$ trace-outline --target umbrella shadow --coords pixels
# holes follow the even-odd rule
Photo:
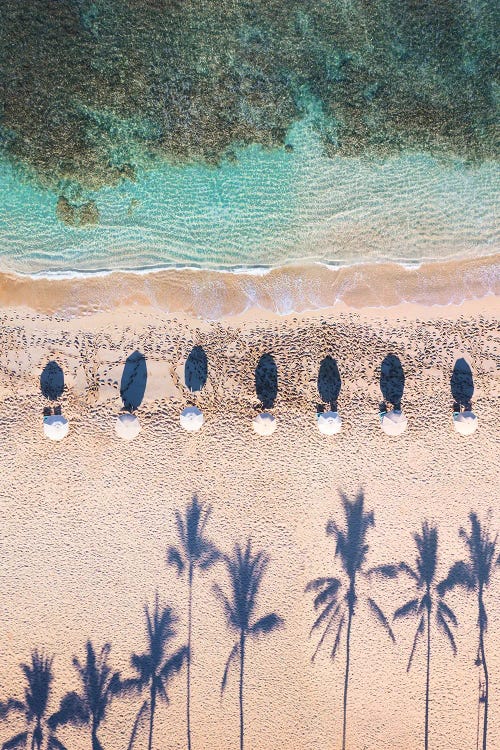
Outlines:
[[[50,401],[55,402],[59,400],[63,394],[65,385],[64,378],[64,374],[62,369],[56,361],[52,360],[47,363],[40,376],[40,388],[43,396]],[[52,409],[48,407],[44,407],[44,416],[48,416],[52,413]],[[55,411],[60,414],[60,407],[56,405]]]
[[[462,408],[469,411],[472,410],[471,402],[474,391],[473,375],[470,366],[464,358],[458,358],[454,365],[450,381],[451,392],[454,400],[453,410],[457,412]]]
[[[395,410],[400,410],[404,390],[405,380],[404,371],[399,357],[393,354],[388,354],[381,363],[380,387],[384,401],[380,405],[380,411],[387,411],[386,403],[390,403]]]
[[[197,345],[193,347],[185,363],[184,372],[184,381],[186,386],[190,392],[197,392],[201,391],[207,382],[208,372],[208,360],[207,355],[202,346]]]
[[[140,406],[143,400],[145,392],[147,380],[147,369],[145,356],[140,352],[136,350],[126,360],[120,384],[120,395],[123,403],[123,407],[127,412],[132,412]]]
[[[329,404],[331,411],[337,412],[337,404],[341,388],[341,377],[336,360],[328,355],[321,361],[318,374],[317,383],[318,392],[322,401]],[[324,411],[324,406],[321,404],[317,406],[317,413]]]
[[[265,354],[260,358],[255,371],[255,388],[257,396],[264,409],[270,409],[274,407],[278,392],[278,376],[276,363],[271,354]]]

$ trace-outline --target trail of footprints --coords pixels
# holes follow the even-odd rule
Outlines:
[[[481,317],[476,320],[393,321],[368,322],[355,312],[325,319],[288,319],[281,322],[234,327],[217,323],[200,325],[193,328],[175,319],[145,318],[144,326],[109,327],[96,331],[85,329],[86,319],[78,321],[82,329],[76,334],[59,319],[40,316],[23,321],[22,317],[4,315],[0,320],[0,376],[3,398],[15,397],[15,389],[21,386],[40,404],[39,381],[40,372],[50,359],[55,359],[64,371],[66,386],[61,402],[66,406],[90,410],[119,404],[120,379],[126,358],[135,350],[142,352],[147,362],[156,363],[175,384],[175,397],[166,400],[177,408],[191,398],[183,382],[183,366],[193,346],[202,346],[208,357],[208,378],[206,386],[196,397],[196,404],[208,414],[233,408],[252,415],[257,405],[254,380],[256,363],[263,354],[273,355],[278,369],[278,393],[275,407],[309,411],[318,403],[317,376],[320,361],[328,354],[336,359],[342,376],[341,402],[343,412],[361,401],[377,404],[380,399],[380,364],[389,351],[399,357],[403,365],[407,383],[413,382],[423,405],[427,400],[426,381],[430,378],[438,389],[449,387],[449,379],[455,358],[465,355],[473,368],[476,400],[489,388],[500,369],[498,330],[494,321]],[[153,411],[161,404],[150,402],[147,392],[142,410]]]

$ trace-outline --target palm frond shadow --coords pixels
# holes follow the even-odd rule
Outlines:
[[[157,593],[153,609],[146,605],[144,611],[146,630],[147,650],[139,654],[133,653],[131,657],[131,665],[137,676],[125,682],[121,688],[129,691],[135,688],[139,693],[146,689],[149,694],[149,699],[141,708],[136,718],[132,732],[130,743],[132,743],[142,716],[144,712],[149,711],[148,750],[152,749],[153,743],[154,720],[158,698],[168,704],[168,686],[173,677],[182,669],[188,658],[188,646],[183,646],[168,654],[167,648],[176,636],[177,619],[171,607],[164,605],[160,605],[159,597]]]
[[[226,662],[221,682],[221,695],[225,691],[231,666],[237,659],[239,667],[240,750],[244,750],[245,727],[244,722],[244,673],[248,642],[257,640],[263,636],[271,633],[284,625],[283,619],[274,612],[257,616],[259,592],[270,560],[264,550],[253,552],[251,539],[248,539],[245,546],[235,545],[232,555],[224,558],[229,587],[225,590],[216,583],[213,588],[216,597],[220,603],[229,629],[236,637]]]
[[[191,670],[193,658],[192,641],[192,619],[194,578],[197,572],[203,572],[208,570],[221,559],[221,554],[217,548],[206,535],[206,529],[212,510],[210,505],[201,503],[195,494],[182,513],[176,510],[175,517],[178,539],[178,546],[170,545],[167,550],[167,565],[175,567],[179,576],[186,574],[188,589],[188,607],[187,618],[188,622],[186,708],[187,746],[191,750]]]
[[[371,570],[370,574],[381,575],[387,578],[395,578],[403,574],[411,580],[415,588],[412,598],[396,609],[393,616],[394,621],[415,618],[417,623],[407,665],[407,672],[411,669],[418,645],[422,637],[426,634],[426,677],[425,700],[424,743],[425,750],[429,748],[429,719],[430,685],[432,650],[432,628],[433,620],[438,629],[445,637],[455,656],[457,651],[454,632],[458,625],[457,619],[453,611],[443,598],[446,592],[446,582],[450,574],[442,580],[438,580],[438,528],[425,520],[420,531],[412,534],[416,549],[416,556],[413,564],[403,561],[398,564],[380,566]]]
[[[442,596],[448,591],[460,588],[475,595],[477,606],[477,619],[478,637],[477,656],[474,664],[481,670],[478,682],[479,687],[478,704],[478,739],[479,733],[480,708],[483,707],[482,737],[482,750],[487,750],[488,715],[489,711],[489,671],[486,656],[485,636],[488,628],[488,616],[484,599],[484,595],[489,587],[494,570],[500,563],[500,557],[498,553],[498,535],[492,535],[486,522],[481,522],[476,512],[469,513],[470,530],[460,528],[459,534],[466,547],[468,555],[466,560],[457,561],[451,568],[446,579],[441,583],[439,589]]]
[[[91,735],[92,750],[103,750],[98,735],[99,727],[105,719],[108,710],[114,698],[120,694],[122,690],[120,673],[112,670],[108,662],[111,646],[108,642],[97,652],[91,641],[87,641],[85,652],[85,658],[82,662],[77,656],[73,657],[73,665],[80,680],[80,692],[72,691],[66,694],[62,699],[58,711],[49,718],[48,725],[52,730],[56,730],[58,726],[69,724],[89,727]]]
[[[335,540],[335,557],[339,560],[342,577],[321,577],[314,579],[307,584],[305,591],[314,595],[313,604],[315,610],[319,612],[311,628],[310,637],[316,630],[320,630],[320,637],[312,656],[312,662],[329,637],[331,637],[330,659],[335,660],[345,631],[346,655],[344,679],[342,749],[346,749],[348,690],[349,685],[351,636],[353,620],[357,612],[358,598],[358,578],[363,575],[367,575],[369,571],[364,568],[369,547],[367,540],[368,531],[375,526],[374,511],[365,511],[364,494],[361,489],[352,501],[343,493],[339,492],[346,526],[340,527],[334,519],[329,520],[326,526],[326,534]],[[387,617],[374,599],[368,595],[366,602],[369,611],[384,628],[391,640],[395,640],[393,632]]]
[[[12,750],[26,746],[31,737],[30,743],[32,750],[41,750],[44,741],[47,736],[47,748],[66,750],[53,734],[47,714],[52,684],[54,679],[53,666],[54,657],[49,657],[35,648],[31,654],[31,659],[29,663],[20,664],[25,680],[24,702],[10,697],[5,703],[0,703],[0,719],[4,719],[12,712],[17,712],[23,715],[26,727],[24,730],[3,743],[2,750]]]

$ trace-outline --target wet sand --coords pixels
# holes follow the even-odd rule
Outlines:
[[[163,313],[181,313],[201,319],[216,320],[254,310],[270,313],[288,314],[329,308],[341,302],[355,309],[370,307],[393,307],[403,302],[429,306],[455,304],[500,294],[500,254],[470,260],[431,262],[408,268],[395,263],[369,263],[336,268],[318,264],[284,266],[274,269],[236,272],[187,269],[174,269],[140,273],[118,272],[75,276],[71,278],[33,277],[11,274],[0,274],[0,304],[4,307],[28,306],[38,312],[68,317],[110,310],[123,306],[131,307],[150,306]]]
[[[311,665],[315,642],[307,637],[315,615],[304,585],[314,576],[339,574],[332,541],[324,533],[328,518],[342,519],[338,489],[351,494],[364,487],[367,507],[374,509],[376,526],[369,536],[369,565],[414,558],[412,535],[425,517],[440,525],[440,575],[465,552],[456,532],[472,508],[484,516],[492,508],[491,526],[498,531],[499,366],[498,297],[433,308],[415,305],[355,310],[341,303],[331,309],[282,317],[254,310],[209,324],[186,314],[162,314],[163,301],[145,306],[139,295],[108,312],[50,316],[38,311],[50,298],[31,296],[32,310],[22,306],[22,284],[9,297],[18,307],[3,307],[0,328],[1,516],[0,698],[22,696],[23,684],[18,665],[36,644],[56,653],[52,710],[65,690],[79,687],[70,656],[82,653],[86,638],[112,642],[111,664],[130,676],[129,654],[144,648],[142,606],[158,591],[179,613],[179,645],[186,634],[186,584],[165,566],[165,550],[175,539],[173,513],[195,493],[214,507],[209,535],[225,551],[249,535],[272,559],[262,588],[261,613],[274,609],[285,619],[287,627],[249,646],[246,677],[246,742],[257,750],[311,750],[340,747],[344,648],[333,665],[326,651]],[[405,669],[416,623],[396,622],[394,646],[361,602],[354,621],[348,719],[348,750],[417,750],[423,746],[425,664],[422,644],[409,675]],[[232,673],[222,702],[219,684],[232,641],[211,584],[225,579],[222,567],[200,577],[195,585],[192,731],[195,750],[226,750],[238,746],[237,675]],[[437,629],[432,652],[431,703],[431,747],[441,750],[475,749],[477,716],[476,611],[473,598],[460,593],[448,596],[460,622],[455,659]],[[113,424],[120,407],[119,384],[125,360],[135,349],[147,356],[148,376],[145,400],[137,412],[144,430],[128,445],[114,436]],[[396,440],[383,435],[378,424],[380,363],[389,352],[400,357],[406,377],[403,406],[409,421],[408,432]],[[67,387],[60,403],[72,429],[61,445],[48,442],[42,435],[40,372],[51,358],[63,368]],[[318,364],[327,353],[336,358],[343,383],[338,403],[344,430],[333,439],[319,435],[315,423]],[[267,439],[254,436],[250,424],[257,407],[253,372],[261,354],[272,353],[278,366],[277,432]],[[490,691],[489,747],[500,747],[500,577],[498,573],[488,594]],[[473,406],[480,428],[467,440],[452,430],[450,378],[455,360],[464,356],[474,376]],[[155,750],[185,749],[185,673],[171,683],[169,706],[160,705],[156,714]],[[114,702],[100,734],[105,750],[124,750],[141,699],[131,697]],[[183,363],[194,345],[202,345],[209,359],[208,383],[200,396],[190,397],[183,385]],[[369,591],[389,614],[411,596],[408,583],[361,581],[363,595]],[[202,408],[207,420],[199,435],[187,435],[178,427],[179,412],[191,400]],[[90,747],[87,730],[67,728],[59,736],[73,750]],[[21,726],[13,721],[0,727],[2,742]],[[49,281],[54,306],[59,306],[57,286]],[[136,749],[146,748],[146,734],[141,732]],[[81,305],[76,283],[73,304]]]

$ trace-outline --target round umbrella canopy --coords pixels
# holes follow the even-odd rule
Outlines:
[[[327,435],[333,435],[340,432],[342,424],[341,418],[337,412],[328,411],[317,415],[317,422],[318,428],[321,433]]]
[[[271,435],[275,431],[277,424],[275,417],[271,414],[267,413],[261,413],[254,418],[252,422],[253,428],[256,433],[263,436]]]
[[[43,424],[44,433],[46,437],[52,440],[59,441],[66,437],[69,431],[69,422],[61,415],[52,415],[50,416],[44,417]]]
[[[115,433],[121,438],[129,441],[135,439],[141,430],[141,426],[138,418],[134,415],[130,413],[122,413],[117,418],[115,425]]]
[[[476,430],[478,425],[478,418],[470,411],[465,411],[460,413],[454,414],[453,419],[455,430],[460,434],[466,436],[473,434]]]
[[[204,422],[203,413],[195,405],[184,409],[180,415],[180,423],[181,427],[190,432],[198,431],[202,426]]]
[[[381,426],[383,431],[387,434],[393,436],[397,436],[403,433],[407,427],[407,419],[401,411],[397,410],[386,412],[381,418]]]

